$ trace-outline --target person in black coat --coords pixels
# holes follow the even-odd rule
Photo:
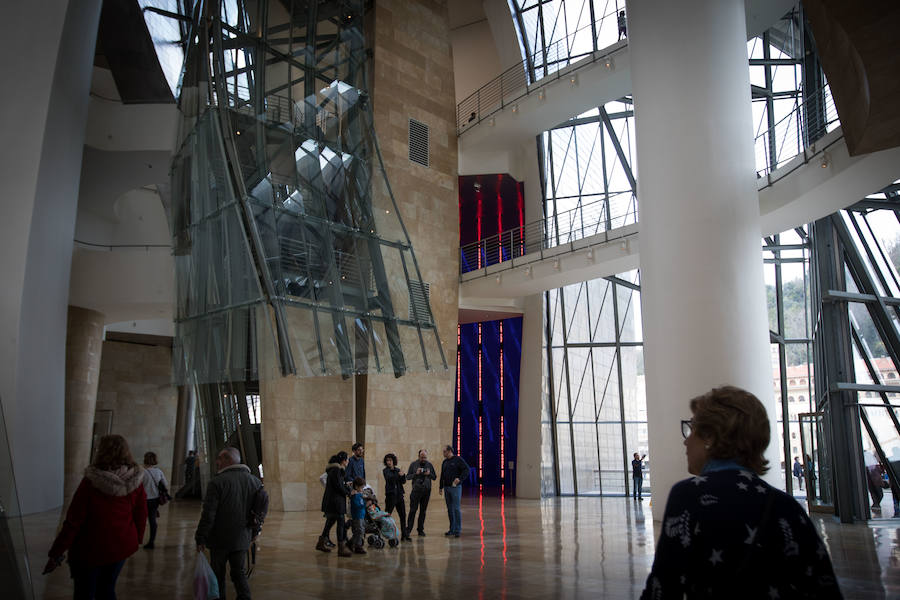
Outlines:
[[[805,510],[790,496],[771,486],[759,477],[769,469],[763,454],[770,441],[770,427],[765,408],[752,393],[729,386],[715,389],[690,401],[693,419],[681,422],[689,472],[696,476],[674,484],[669,495],[654,561],[641,600],[676,598],[796,598],[836,599],[842,597],[827,550]]]
[[[390,515],[396,506],[401,528],[401,540],[406,541],[411,541],[407,527],[406,518],[406,509],[404,495],[404,484],[406,480],[406,475],[397,466],[397,457],[392,452],[385,455],[383,462],[385,466],[383,473],[385,480],[385,511]]]
[[[317,541],[316,550],[324,552],[331,552],[326,543],[332,527],[337,523],[337,536],[338,556],[343,557],[353,556],[346,542],[346,537],[344,516],[346,512],[347,498],[349,494],[347,487],[343,483],[345,470],[348,463],[348,456],[346,452],[342,451],[330,459],[326,471],[327,478],[322,500],[321,509],[325,516],[326,521],[322,534]]]

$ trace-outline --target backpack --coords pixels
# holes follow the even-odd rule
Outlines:
[[[252,534],[252,539],[256,539],[260,533],[265,519],[267,515],[269,504],[269,495],[262,484],[254,494],[251,500],[248,518],[248,526],[251,530]]]

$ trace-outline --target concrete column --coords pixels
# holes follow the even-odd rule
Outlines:
[[[85,468],[90,462],[94,420],[102,353],[104,317],[100,312],[69,305],[66,344],[65,428],[65,461],[64,498],[67,503],[80,482]]]
[[[542,496],[543,483],[542,446],[543,442],[542,409],[545,401],[542,381],[546,354],[543,347],[544,323],[544,293],[531,295],[524,299],[523,324],[521,347],[522,351],[519,390],[518,450],[516,480],[516,496],[520,498],[538,499]],[[518,176],[522,179],[524,186],[525,216],[526,224],[540,219],[542,215],[543,191],[541,186],[536,142],[533,140],[519,148]],[[533,240],[525,240],[528,245],[539,243]]]
[[[687,0],[678,3],[646,0],[628,3],[629,41],[635,113],[641,235],[642,306],[647,393],[649,441],[654,517],[660,520],[671,485],[688,475],[679,420],[690,418],[689,399],[718,385],[731,384],[750,390],[764,402],[775,425],[757,195],[754,176],[754,157],[744,0]],[[778,472],[777,443],[767,456]]]

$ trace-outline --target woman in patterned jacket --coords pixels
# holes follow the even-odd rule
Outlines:
[[[805,511],[793,498],[769,485],[759,477],[769,469],[763,454],[770,441],[770,426],[764,407],[754,395],[736,387],[720,387],[690,401],[693,419],[682,423],[689,472],[696,476],[673,485],[669,496],[652,569],[641,599],[692,598],[842,598],[828,552]]]

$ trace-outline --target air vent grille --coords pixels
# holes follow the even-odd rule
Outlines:
[[[425,167],[430,167],[429,142],[429,126],[413,119],[409,119],[409,160]]]
[[[430,284],[410,279],[409,284],[410,301],[409,312],[409,319],[431,324],[433,324],[433,320],[430,309]]]

